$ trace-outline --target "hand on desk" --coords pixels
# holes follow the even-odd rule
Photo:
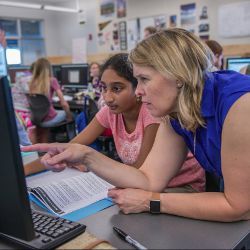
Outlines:
[[[122,212],[126,214],[133,213],[138,213],[142,212],[149,211],[149,203],[152,193],[153,192],[146,191],[139,189],[126,188],[126,189],[113,188],[108,191],[108,196],[113,199],[113,200],[119,207],[122,211]]]

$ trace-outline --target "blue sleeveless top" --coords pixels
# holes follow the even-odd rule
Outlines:
[[[221,139],[223,124],[229,110],[236,100],[246,93],[250,91],[250,76],[243,75],[233,71],[218,71],[216,72],[206,73],[205,82],[201,105],[201,112],[206,124],[206,128],[200,127],[196,129],[196,143],[194,143],[194,133],[182,128],[177,120],[170,119],[171,124],[176,133],[177,133],[183,137],[188,147],[195,156],[197,160],[206,171],[216,174],[218,176],[222,177],[221,164]]]

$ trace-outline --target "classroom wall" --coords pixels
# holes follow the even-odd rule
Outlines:
[[[98,23],[103,21],[100,15],[99,0],[79,0],[80,8],[86,11],[86,24],[79,24],[78,19],[78,14],[74,13],[68,13],[20,8],[6,7],[1,6],[0,11],[0,17],[15,17],[43,19],[44,21],[45,42],[46,52],[49,57],[64,57],[66,61],[71,59],[72,51],[72,39],[85,37],[87,41],[87,53],[90,57],[92,62],[96,57],[93,55],[103,55],[103,57],[111,52],[104,50],[98,45],[97,32],[98,34]],[[219,37],[217,29],[218,14],[218,7],[223,4],[237,2],[242,2],[242,0],[196,0],[192,1],[188,0],[135,0],[127,0],[127,18],[113,19],[113,21],[120,21],[132,19],[138,17],[145,17],[163,14],[170,15],[177,14],[180,18],[180,5],[195,2],[197,6],[197,12],[204,5],[208,6],[208,10],[210,29],[210,38],[218,41],[223,45],[227,45],[250,44],[250,37],[232,38],[225,38]],[[91,34],[92,40],[88,39]]]
[[[216,40],[224,45],[231,44],[250,44],[250,36],[246,37],[234,38],[224,38],[219,36],[217,28],[218,28],[218,12],[219,6],[226,4],[247,1],[245,0],[192,0],[194,1],[186,0],[153,0],[155,1],[147,0],[128,0],[128,19],[131,18],[147,16],[152,16],[162,14],[172,15],[176,14],[180,17],[180,4],[196,3],[198,14],[199,14],[202,6],[206,5],[208,8],[208,13],[210,28],[210,38]]]

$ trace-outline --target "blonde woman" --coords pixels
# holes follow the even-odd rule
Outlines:
[[[131,52],[130,56],[133,66],[134,74],[138,81],[136,92],[142,99],[153,116],[164,118],[158,130],[154,144],[142,166],[138,169],[123,165],[109,159],[86,146],[75,144],[43,144],[26,147],[25,151],[29,150],[48,151],[43,159],[43,163],[56,169],[75,164],[84,164],[92,171],[121,189],[110,190],[109,195],[118,205],[124,213],[136,213],[145,211],[167,213],[197,219],[229,222],[250,219],[250,115],[250,77],[231,71],[209,72],[211,65],[208,49],[195,35],[182,29],[172,29],[159,32],[140,42]],[[218,175],[224,179],[224,188],[223,192],[183,193],[162,193],[165,186],[180,168],[185,159],[188,149],[193,153],[203,168]],[[136,194],[136,200],[132,199]]]
[[[72,121],[72,115],[70,111],[68,103],[65,100],[59,84],[56,78],[53,77],[50,62],[45,58],[39,58],[33,66],[33,74],[32,79],[30,83],[29,89],[31,94],[42,94],[48,97],[51,104],[48,114],[44,119],[41,125],[43,127],[50,127],[59,123],[65,120]],[[61,106],[62,106],[63,110],[54,110],[52,103],[52,98],[55,92],[59,98]]]

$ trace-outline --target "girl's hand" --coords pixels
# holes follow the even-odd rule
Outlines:
[[[84,164],[84,160],[87,153],[91,150],[86,146],[78,144],[68,143],[53,143],[49,144],[43,143],[45,144],[37,144],[29,146],[24,147],[23,146],[21,150],[25,152],[29,151],[48,152],[41,158],[41,162],[47,167],[45,168],[51,169],[55,171],[60,171],[68,167],[82,168]]]

